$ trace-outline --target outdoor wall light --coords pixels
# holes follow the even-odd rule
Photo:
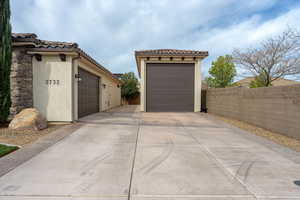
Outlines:
[[[106,87],[106,84],[102,84],[102,86],[105,90]]]
[[[37,61],[42,61],[42,55],[40,54],[34,54],[35,57]]]
[[[81,81],[82,80],[79,73],[75,74],[75,79],[77,79],[77,81]]]
[[[62,61],[66,61],[66,55],[64,54],[59,54],[59,56],[61,60]]]
[[[118,83],[117,87],[120,88],[120,85]]]

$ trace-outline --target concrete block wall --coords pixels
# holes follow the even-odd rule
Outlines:
[[[257,126],[295,138],[300,139],[300,84],[297,85],[262,88],[225,88],[207,89],[207,103],[208,113],[211,113],[243,121]]]

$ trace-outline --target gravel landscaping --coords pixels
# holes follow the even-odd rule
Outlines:
[[[29,130],[23,131],[19,131],[11,130],[9,129],[5,126],[0,127],[0,143],[11,144],[11,145],[22,146],[29,144],[46,135],[54,131],[63,126],[64,125],[49,125],[48,128],[45,129],[40,131],[33,131]]]
[[[251,133],[268,139],[276,143],[290,148],[296,151],[300,152],[300,140],[282,135],[278,133],[272,132],[268,130],[249,124],[248,123],[233,119],[220,116],[211,114],[209,114],[216,118],[232,125],[247,131]]]

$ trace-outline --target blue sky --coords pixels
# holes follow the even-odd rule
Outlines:
[[[32,32],[37,34],[40,39],[73,42],[77,42],[82,49],[111,71],[116,73],[132,71],[136,72],[136,66],[134,56],[134,50],[165,48],[171,48],[201,50],[209,51],[210,56],[203,62],[202,71],[206,76],[212,61],[221,55],[230,54],[235,47],[240,49],[257,46],[260,41],[284,31],[288,26],[294,28],[300,27],[300,0],[251,0],[245,1],[235,0],[154,0],[27,0],[11,0],[12,24],[14,32]]]

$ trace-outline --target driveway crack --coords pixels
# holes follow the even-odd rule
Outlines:
[[[135,164],[137,149],[139,137],[140,128],[141,124],[141,122],[140,122],[141,120],[139,120],[137,126],[137,131],[136,136],[135,147],[134,152],[132,165],[130,179],[128,193],[128,200],[132,199],[131,198],[132,192],[132,186],[133,176]]]

